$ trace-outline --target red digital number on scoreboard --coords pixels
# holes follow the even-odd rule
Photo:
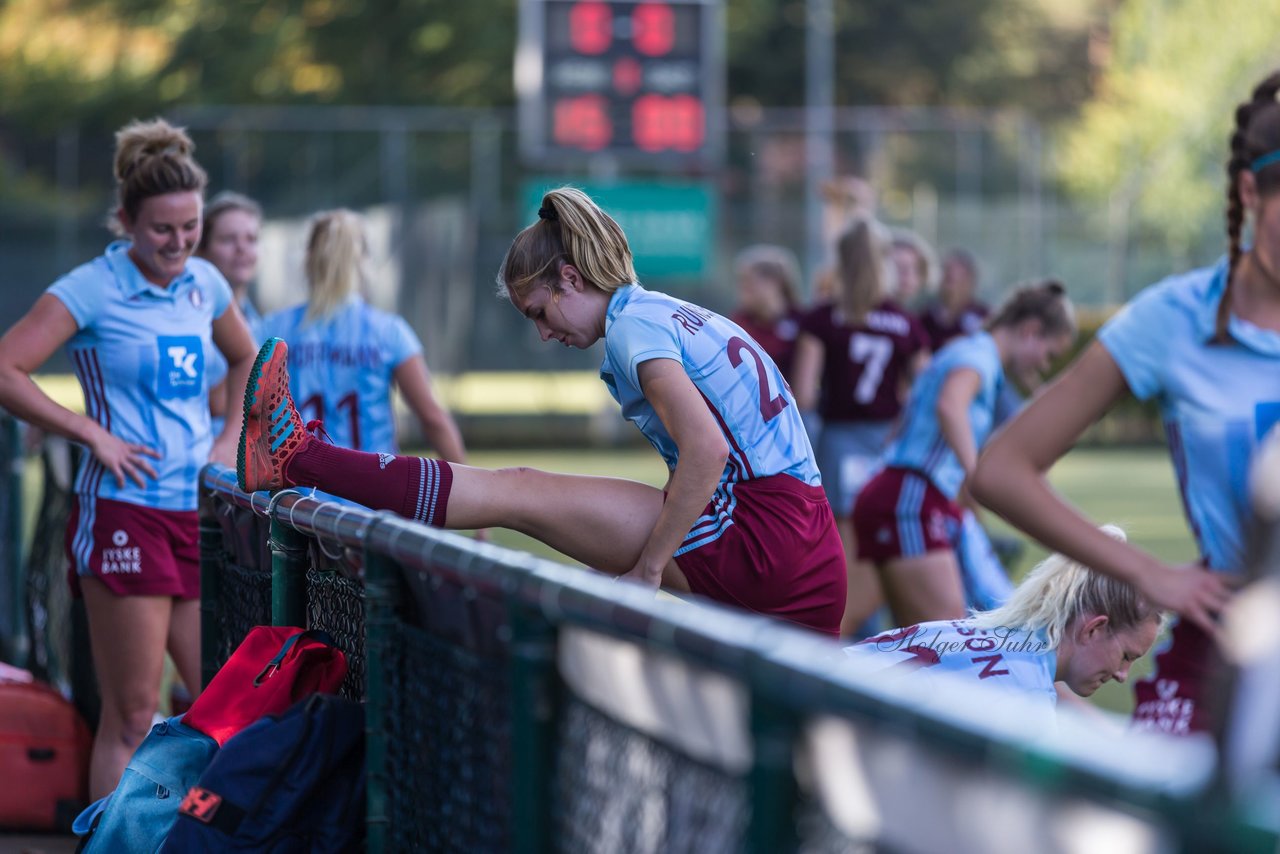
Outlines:
[[[689,95],[666,96],[649,94],[636,99],[632,109],[633,134],[637,147],[648,152],[657,152],[669,149],[682,152],[697,151],[705,139],[705,116],[703,104],[699,98]]]
[[[589,151],[598,151],[607,147],[613,137],[613,129],[608,112],[608,101],[603,95],[587,94],[574,97],[562,98],[556,101],[553,112],[553,138],[557,144]]]
[[[633,42],[637,51],[645,56],[658,57],[668,54],[674,46],[676,25],[674,12],[668,4],[659,2],[645,2],[636,6],[632,15]]]
[[[573,5],[569,13],[570,42],[574,50],[582,54],[594,56],[602,54],[609,49],[613,38],[613,14],[608,4],[594,0]]]

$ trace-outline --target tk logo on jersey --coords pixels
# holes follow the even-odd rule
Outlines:
[[[157,394],[160,399],[180,399],[196,397],[203,393],[204,344],[197,336],[157,336],[158,353]]]

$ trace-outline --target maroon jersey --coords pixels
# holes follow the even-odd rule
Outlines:
[[[796,341],[800,330],[801,313],[793,311],[771,323],[762,323],[741,312],[735,313],[729,318],[741,327],[771,358],[788,381],[790,381]]]
[[[851,325],[844,321],[834,304],[819,305],[802,319],[801,328],[824,344],[823,378],[818,412],[825,421],[882,421],[896,418],[903,406],[901,385],[914,355],[929,348],[927,334],[919,321],[891,300],[886,300],[869,313],[861,324]]]
[[[929,340],[931,349],[936,352],[946,343],[954,338],[971,334],[981,329],[989,311],[985,305],[974,302],[949,321],[942,318],[940,305],[934,302],[923,311],[921,321]]]

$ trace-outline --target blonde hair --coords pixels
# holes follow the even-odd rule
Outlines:
[[[204,208],[203,228],[198,251],[202,252],[208,248],[209,242],[217,221],[224,214],[233,211],[242,211],[249,214],[261,222],[263,218],[263,212],[261,207],[257,202],[245,195],[232,191],[221,191],[210,200]]]
[[[309,300],[305,321],[318,320],[334,312],[357,288],[363,290],[368,280],[368,245],[363,218],[349,209],[336,209],[318,213],[312,218],[307,245],[305,273],[309,290]]]
[[[207,184],[207,174],[193,157],[195,145],[183,129],[172,126],[161,118],[145,121],[134,120],[119,130],[115,136],[114,174],[117,184],[117,204],[131,220],[136,218],[142,204],[148,198],[169,193],[192,191],[202,194]],[[108,219],[108,226],[117,234],[124,234],[124,226],[113,213]]]
[[[1107,616],[1112,633],[1137,626],[1148,620],[1161,618],[1160,612],[1131,585],[1089,568],[1059,553],[1054,553],[1037,565],[1014,591],[1005,604],[993,610],[974,614],[974,624],[980,628],[1008,627],[1032,631],[1043,630],[1050,648],[1057,648],[1071,623],[1079,617]],[[1123,530],[1113,525],[1103,525],[1100,530],[1121,542],[1127,539]]]
[[[930,244],[916,232],[908,229],[894,229],[891,234],[891,248],[902,248],[910,250],[916,254],[921,283],[921,295],[928,295],[936,292],[941,278],[941,268],[934,250]]]
[[[862,323],[870,312],[887,296],[890,272],[888,261],[890,246],[889,235],[884,227],[873,220],[861,217],[854,220],[841,234],[837,241],[837,279],[839,286],[837,301],[847,323],[856,325]]]
[[[498,279],[498,294],[510,299],[513,294],[522,297],[536,286],[554,287],[561,264],[570,264],[577,268],[588,282],[608,294],[637,281],[631,249],[621,227],[580,189],[563,187],[548,192],[542,198],[538,221],[522,230],[513,241],[503,261]]]
[[[797,292],[801,276],[799,264],[794,253],[784,247],[771,244],[755,244],[744,249],[736,256],[735,267],[739,270],[746,270],[774,281],[778,284],[788,308],[793,310],[797,304]]]

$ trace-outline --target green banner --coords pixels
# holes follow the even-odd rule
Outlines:
[[[549,180],[526,181],[523,193],[526,224],[535,220],[543,193],[566,184],[582,189],[619,223],[627,236],[635,258],[636,270],[642,281],[663,278],[704,278],[713,271],[716,228],[716,200],[709,186],[703,183],[635,182],[596,184]]]

